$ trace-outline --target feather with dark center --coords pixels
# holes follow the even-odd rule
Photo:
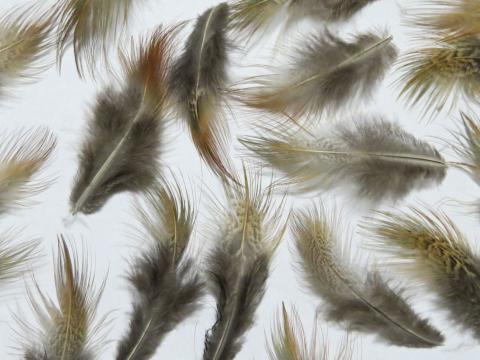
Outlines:
[[[116,360],[139,360],[152,358],[166,335],[198,309],[200,299],[203,294],[203,284],[196,267],[190,244],[194,215],[189,199],[181,191],[177,184],[172,186],[165,183],[154,188],[147,194],[148,206],[139,210],[139,217],[144,229],[142,236],[146,237],[150,243],[149,248],[135,258],[131,266],[129,279],[134,297],[133,309],[130,318],[129,330],[123,337],[118,346]]]
[[[405,212],[378,212],[377,216],[368,219],[363,225],[373,237],[370,247],[391,255],[390,264],[408,272],[408,275],[412,276],[438,295],[438,304],[449,312],[451,321],[457,324],[465,330],[470,330],[478,341],[480,338],[480,259],[477,254],[473,252],[465,237],[448,216],[440,212],[413,208]]]
[[[285,175],[281,182],[288,185],[293,184],[297,190],[301,192],[330,190],[339,187],[354,186],[355,195],[376,202],[387,200],[396,201],[402,199],[415,189],[422,189],[442,182],[446,173],[447,164],[435,148],[405,131],[398,125],[380,118],[361,119],[350,125],[339,123],[332,128],[315,134],[301,127],[296,131],[280,125],[267,131],[270,135],[244,138],[239,140],[266,164]]]
[[[349,261],[350,257],[345,246],[343,252],[339,244],[342,226],[337,216],[327,214],[323,208],[314,208],[313,210],[302,212],[295,216],[293,226],[297,253],[299,257],[301,271],[306,283],[313,293],[320,297],[324,303],[318,307],[328,320],[338,322],[350,330],[376,335],[379,340],[391,345],[424,348],[434,347],[442,344],[444,340],[443,336],[424,319],[419,316],[402,296],[402,290],[391,286],[376,270],[368,271],[365,278],[358,275],[366,272],[354,270]]]
[[[241,349],[245,335],[255,322],[255,313],[264,295],[271,259],[277,246],[283,235],[284,229],[278,226],[282,206],[275,207],[271,202],[271,193],[263,191],[258,179],[248,180],[245,172],[245,180],[243,186],[239,184],[226,185],[227,196],[229,201],[228,208],[219,208],[218,218],[223,219],[223,223],[218,223],[218,227],[215,232],[215,245],[208,257],[208,276],[212,293],[217,303],[216,321],[212,328],[206,333],[203,360],[229,360],[234,359]]]
[[[175,97],[180,116],[186,120],[193,141],[201,156],[218,176],[232,177],[226,154],[228,128],[223,110],[223,92],[226,86],[227,76],[226,72],[228,44],[226,33],[229,8],[225,2],[208,10],[199,17],[191,34],[188,39],[183,52],[176,62],[173,68],[170,81],[171,90]]]
[[[309,118],[315,118],[325,112],[332,112],[355,100],[368,98],[394,61],[397,55],[397,49],[391,44],[392,36],[382,36],[372,33],[359,34],[350,42],[340,39],[328,31],[324,34],[312,36],[306,40],[302,46],[295,49],[291,64],[288,68],[275,71],[275,75],[268,75],[258,76],[251,80],[247,80],[246,87],[238,90],[236,95],[240,102],[250,107],[275,113],[285,114],[294,118],[305,116]]]
[[[165,120],[164,111],[168,96],[167,73],[172,59],[174,37],[178,28],[163,29],[159,28],[148,40],[143,40],[139,45],[132,45],[132,53],[129,58],[122,54],[125,74],[124,83],[120,89],[109,87],[98,96],[88,128],[88,133],[80,152],[78,169],[70,199],[73,215],[79,212],[87,214],[97,212],[113,194],[125,191],[143,191],[154,182],[159,166],[158,162],[161,151],[163,129]]]

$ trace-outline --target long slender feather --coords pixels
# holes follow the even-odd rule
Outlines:
[[[402,295],[402,290],[392,287],[388,281],[384,280],[378,271],[356,271],[349,262],[350,258],[346,248],[342,252],[339,243],[343,227],[336,214],[329,215],[323,208],[316,207],[309,211],[301,212],[294,217],[293,230],[302,273],[307,284],[312,291],[325,302],[319,307],[328,320],[340,322],[348,329],[376,335],[379,340],[392,345],[412,347],[428,348],[441,345],[444,340],[443,336],[424,319],[414,312],[412,308]],[[365,279],[358,274],[366,274]]]
[[[291,63],[288,68],[276,70],[274,75],[258,76],[248,81],[246,87],[238,91],[238,97],[241,102],[250,107],[276,113],[283,113],[295,118],[304,116],[311,117],[316,117],[322,113],[334,111],[355,100],[369,97],[397,56],[397,49],[391,44],[392,36],[380,35],[371,32],[356,35],[352,41],[348,42],[327,31],[326,33],[308,37],[302,46],[294,50]]]
[[[124,83],[121,89],[107,88],[98,96],[88,128],[88,133],[80,153],[80,162],[70,199],[73,214],[80,212],[88,214],[98,211],[113,194],[125,191],[139,192],[145,189],[154,182],[159,166],[158,162],[161,151],[163,127],[165,120],[164,111],[168,96],[168,79],[167,75],[171,62],[174,38],[178,28],[174,27],[169,29],[159,29],[147,40],[143,40],[137,45],[132,45],[132,53],[129,59],[126,55],[122,55],[125,70]]]
[[[203,360],[231,360],[240,352],[245,334],[253,324],[255,319],[255,313],[263,297],[268,276],[271,259],[277,246],[283,235],[284,229],[278,226],[282,205],[273,211],[274,207],[271,203],[271,193],[262,191],[260,182],[256,178],[249,180],[245,172],[244,186],[234,184],[226,187],[229,204],[228,208],[221,208],[217,218],[224,219],[215,230],[215,237],[216,243],[208,257],[208,275],[212,293],[216,300],[217,306],[217,313],[215,325],[206,333]]]
[[[162,186],[158,185],[148,193],[148,207],[139,210],[139,216],[145,230],[145,236],[150,243],[149,248],[136,257],[131,265],[129,279],[134,297],[133,309],[130,318],[129,329],[118,345],[116,360],[139,360],[152,358],[166,335],[198,309],[200,299],[203,294],[203,283],[196,268],[194,259],[190,244],[194,215],[189,199],[182,193],[177,185],[172,186],[165,182]]]
[[[176,99],[180,116],[186,120],[193,141],[202,158],[211,167],[214,172],[222,177],[231,177],[232,171],[225,155],[226,151],[228,128],[222,108],[223,92],[226,87],[227,77],[226,68],[228,57],[227,51],[229,46],[226,35],[229,7],[225,2],[206,11],[198,19],[187,41],[183,52],[176,62],[173,68],[170,82],[172,91]]]
[[[333,128],[318,134],[312,134],[307,128],[296,131],[279,126],[268,130],[269,136],[248,137],[241,139],[242,143],[265,163],[284,174],[283,184],[294,184],[299,192],[328,190],[338,187],[354,186],[356,196],[378,202],[384,200],[400,200],[414,190],[424,188],[440,182],[444,179],[447,165],[437,150],[427,143],[417,139],[397,125],[380,118],[358,120],[352,125],[338,123]]]
[[[40,329],[36,331],[27,323],[23,321],[21,325],[30,336],[24,338],[24,358],[29,359],[53,359],[64,360],[77,359],[87,360],[97,358],[97,349],[98,341],[95,337],[103,321],[95,322],[97,305],[104,287],[105,282],[96,290],[94,289],[93,276],[89,273],[87,260],[80,261],[76,256],[72,256],[64,239],[61,235],[59,241],[59,254],[56,265],[55,276],[56,291],[58,304],[45,297],[37,283],[37,294],[29,293],[32,306],[38,318]],[[39,339],[33,338],[37,332]]]
[[[56,145],[56,140],[50,131],[44,128],[39,128],[32,130],[24,130],[10,133],[6,133],[0,136],[0,216],[10,210],[26,205],[28,199],[47,188],[51,181],[40,176]]]
[[[363,225],[373,237],[370,247],[391,255],[390,263],[406,271],[408,275],[421,281],[425,286],[438,295],[438,305],[449,311],[451,321],[456,323],[465,330],[470,330],[478,341],[480,337],[480,258],[472,250],[465,237],[448,216],[438,211],[410,208],[407,212],[379,212],[375,217],[368,219]]]

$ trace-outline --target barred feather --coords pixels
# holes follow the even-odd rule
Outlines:
[[[411,191],[424,188],[441,183],[445,176],[447,164],[435,148],[403,130],[400,126],[380,118],[361,119],[350,125],[338,123],[331,130],[316,134],[302,128],[296,131],[289,128],[279,126],[268,130],[269,136],[246,137],[240,140],[243,144],[266,164],[285,175],[281,182],[287,185],[295,185],[295,189],[301,192],[330,190],[339,187],[354,186],[356,196],[376,202],[386,200],[397,201],[408,195]]]
[[[341,250],[339,243],[342,235],[342,224],[336,214],[329,214],[322,208],[316,207],[309,211],[301,212],[294,217],[293,230],[301,271],[306,283],[313,293],[320,297],[324,303],[318,307],[328,320],[338,322],[344,325],[347,329],[376,335],[379,340],[391,345],[424,348],[434,347],[442,344],[444,340],[443,336],[424,319],[420,317],[402,295],[402,289],[392,287],[388,281],[384,280],[377,270],[359,271],[354,269],[346,246]],[[366,274],[364,278],[361,274]]]
[[[118,345],[116,360],[139,360],[152,358],[166,335],[198,309],[200,299],[203,294],[203,283],[196,268],[193,254],[190,245],[194,214],[189,200],[176,184],[172,186],[165,182],[153,188],[147,195],[147,206],[139,209],[139,217],[144,229],[143,237],[147,238],[150,243],[148,248],[135,258],[131,265],[129,279],[134,299],[128,332],[123,337]]]

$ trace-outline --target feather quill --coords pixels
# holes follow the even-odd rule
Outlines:
[[[64,360],[77,359],[88,360],[97,358],[98,341],[94,338],[101,326],[103,321],[95,322],[97,306],[105,284],[104,282],[98,289],[94,289],[93,277],[88,270],[88,263],[84,258],[81,262],[75,255],[72,256],[64,238],[60,235],[59,242],[59,253],[56,265],[55,274],[56,290],[58,305],[44,295],[37,284],[38,295],[41,300],[37,301],[33,292],[29,293],[32,306],[38,318],[40,329],[32,331],[32,327],[23,321],[19,323],[30,337],[24,339],[24,358],[34,360],[49,359]],[[37,334],[38,339],[32,339]]]
[[[256,178],[249,180],[245,169],[244,184],[231,184],[226,186],[226,191],[229,202],[228,208],[219,208],[218,218],[225,220],[215,230],[215,238],[216,242],[208,257],[208,277],[213,295],[217,304],[217,310],[216,321],[212,328],[206,333],[203,360],[231,360],[240,352],[245,335],[255,321],[255,313],[263,297],[268,276],[271,259],[284,233],[284,228],[278,225],[282,207],[281,205],[271,212],[274,207],[271,203],[271,192],[262,190],[260,181]]]
[[[139,217],[146,233],[141,237],[146,237],[150,243],[149,247],[140,255],[136,257],[131,265],[129,279],[134,297],[133,309],[130,318],[129,330],[123,337],[118,346],[116,360],[139,360],[152,358],[166,335],[198,309],[200,299],[203,294],[203,283],[195,266],[193,254],[189,254],[194,215],[189,199],[181,191],[177,184],[172,186],[166,183],[162,186],[158,185],[147,194],[148,206],[139,210]]]
[[[374,33],[368,33],[358,34],[350,43],[328,32],[324,34],[314,35],[307,39],[303,46],[295,49],[291,64],[288,68],[278,70],[272,75],[265,75],[256,77],[252,80],[247,80],[247,87],[237,91],[240,102],[250,107],[276,113],[286,114],[294,118],[305,116],[310,117],[316,117],[322,113],[335,111],[352,101],[369,97],[397,56],[397,51],[395,46],[391,44],[392,36],[380,36]]]
[[[23,130],[16,133],[7,133],[0,136],[0,216],[13,209],[26,205],[26,200],[31,197],[44,190],[49,186],[50,180],[39,178],[56,145],[56,139],[48,129],[38,128],[33,130]]]
[[[314,294],[320,297],[324,302],[320,307],[320,311],[325,314],[327,320],[339,322],[349,329],[369,334],[375,334],[379,340],[391,345],[422,348],[427,348],[441,345],[444,340],[443,336],[424,319],[419,316],[402,296],[403,290],[392,287],[376,270],[368,271],[365,280],[356,274],[365,273],[361,271],[355,271],[349,261],[349,255],[346,248],[342,251],[339,245],[341,234],[342,225],[336,214],[329,215],[325,209],[316,207],[312,210],[301,212],[294,217],[293,228],[297,253],[300,261],[300,268],[306,283]]]
[[[294,185],[299,192],[329,190],[337,187],[354,186],[356,196],[378,202],[385,200],[397,201],[408,195],[411,191],[428,187],[443,180],[445,176],[447,164],[435,148],[406,132],[398,125],[381,118],[374,118],[357,121],[352,125],[338,123],[333,128],[316,135],[305,129],[294,131],[281,125],[268,130],[269,136],[246,137],[240,140],[247,148],[255,154],[267,165],[284,174],[283,184]]]
[[[414,208],[407,212],[379,212],[376,217],[368,219],[363,226],[372,237],[371,247],[391,255],[390,263],[404,270],[438,295],[439,305],[448,311],[452,322],[456,323],[465,330],[470,330],[478,341],[480,338],[480,258],[472,250],[465,237],[452,221],[444,213]]]
[[[188,125],[192,139],[203,160],[208,164],[217,175],[232,177],[230,166],[225,155],[228,129],[222,108],[223,92],[226,87],[227,78],[226,69],[229,45],[226,35],[229,7],[225,2],[206,11],[198,19],[181,55],[177,60],[173,68],[170,81],[171,90],[177,102],[177,107],[181,117],[185,119]]]
[[[124,83],[121,89],[107,88],[98,96],[88,128],[88,133],[79,156],[79,168],[74,183],[70,199],[73,215],[79,212],[87,214],[97,212],[113,194],[125,191],[139,192],[145,189],[154,182],[159,166],[158,162],[161,151],[163,129],[165,120],[164,112],[168,96],[168,82],[167,73],[171,63],[173,43],[177,28],[164,29],[159,28],[148,40],[142,40],[138,46],[132,45],[132,53],[129,58],[122,54],[125,76]]]

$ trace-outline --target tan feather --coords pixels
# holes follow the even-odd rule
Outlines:
[[[476,183],[480,185],[480,124],[479,120],[462,112],[461,114],[463,129],[459,132],[453,134],[457,141],[453,146],[454,149],[457,153],[463,163],[458,166],[466,171]]]

